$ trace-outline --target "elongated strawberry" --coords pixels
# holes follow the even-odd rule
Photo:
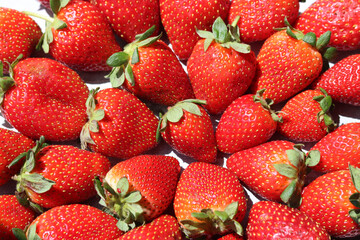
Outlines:
[[[157,143],[156,139],[156,135],[158,120],[154,114],[145,104],[132,94],[124,90],[113,88],[100,90],[99,92],[95,89],[90,92],[87,102],[88,122],[84,126],[80,137],[83,149],[88,145],[90,149],[96,152],[102,153],[103,155],[125,159],[138,155],[155,147]]]
[[[19,62],[11,70],[10,77],[4,77],[0,78],[0,99],[2,112],[7,121],[21,133],[33,139],[37,139],[43,136],[50,141],[61,141],[77,139],[79,137],[82,127],[86,122],[86,100],[89,93],[88,88],[77,73],[64,65],[54,60],[43,58],[29,58]]]
[[[193,99],[188,99],[180,102],[168,109],[168,111],[164,114],[160,120],[158,132],[169,145],[184,155],[189,156],[199,161],[213,163],[216,161],[217,152],[215,135],[213,126],[210,117],[204,109],[197,104],[204,104],[204,101]]]

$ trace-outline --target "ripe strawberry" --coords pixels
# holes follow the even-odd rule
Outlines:
[[[230,4],[230,0],[199,0],[195,1],[191,0],[183,0],[179,1],[167,0],[159,0],[160,6],[160,14],[162,23],[175,53],[181,60],[185,60],[189,58],[194,47],[200,38],[196,33],[196,29],[210,30],[212,25],[216,18],[220,16],[223,20],[227,18],[228,11]]]
[[[175,214],[185,234],[190,238],[195,238],[200,236],[209,238],[217,234],[223,235],[231,231],[235,231],[238,235],[242,235],[242,228],[239,222],[243,221],[246,211],[246,198],[244,190],[237,178],[232,172],[225,168],[212,164],[201,162],[192,162],[183,172],[177,186],[174,202],[174,206]]]
[[[21,53],[25,59],[30,56],[34,49],[41,36],[41,30],[37,23],[31,18],[25,14],[17,10],[9,8],[0,7],[0,60],[3,64],[4,69],[3,70],[5,74],[9,73],[9,70],[7,62],[12,63]]]
[[[154,34],[158,34],[160,29],[160,15],[159,0],[143,0],[139,1],[127,0],[91,0],[90,2],[98,7],[101,11],[107,18],[111,26],[115,33],[127,42],[131,42],[134,41],[137,34],[141,34],[154,25],[156,26]]]
[[[99,177],[95,181],[95,185],[101,200],[100,204],[106,207],[108,211],[119,219],[118,225],[121,230],[126,231],[135,227],[137,223],[143,223],[146,221],[150,221],[160,216],[168,207],[171,204],[174,197],[177,183],[180,173],[180,166],[178,160],[172,156],[152,155],[140,155],[115,164],[106,175],[101,184]]]
[[[284,18],[286,17],[291,25],[294,23],[299,13],[299,0],[278,0],[269,2],[260,0],[233,0],[231,3],[229,12],[228,21],[231,22],[238,16],[240,16],[240,20],[238,24],[242,41],[249,43],[264,40],[271,36],[275,32],[274,28],[285,27]]]
[[[360,194],[360,185],[359,183],[360,169],[353,167],[350,165],[348,170],[341,170],[328,173],[317,178],[304,188],[302,195],[302,202],[299,209],[311,218],[323,226],[332,237],[352,237],[360,235],[359,217],[360,211],[360,204],[359,200]]]
[[[50,141],[61,141],[77,139],[79,137],[82,127],[86,122],[86,100],[89,93],[88,88],[77,73],[64,65],[54,60],[43,58],[29,58],[19,62],[11,72],[10,77],[0,78],[0,103],[3,97],[1,108],[3,114],[7,121],[21,133],[30,138],[37,139],[43,136]]]
[[[114,88],[99,90],[92,90],[87,101],[88,115],[89,121],[84,126],[80,137],[82,144],[84,150],[88,144],[90,149],[103,155],[122,159],[126,159],[138,155],[155,147],[157,143],[156,139],[156,135],[158,120],[148,107],[136,97],[127,91]]]
[[[296,26],[297,28],[305,33],[309,32],[313,32],[318,36],[327,31],[332,31],[332,36],[329,45],[335,47],[339,50],[354,50],[360,48],[360,33],[358,29],[360,20],[360,0],[317,0],[300,15],[297,21]]]
[[[276,131],[277,123],[282,121],[270,107],[272,104],[272,100],[261,98],[265,90],[261,90],[255,95],[249,94],[241,96],[230,104],[221,117],[216,130],[216,136],[217,146],[219,150],[225,153],[234,153],[263,143],[269,140]]]
[[[111,72],[107,77],[109,77],[113,87],[118,87],[122,85],[136,96],[142,99],[165,105],[173,105],[179,101],[191,98],[194,98],[194,96],[189,79],[181,64],[169,46],[159,39],[161,35],[155,37],[149,38],[154,31],[155,26],[142,34],[138,35],[135,41],[125,46],[124,51],[113,54],[106,62],[113,68]]]
[[[249,218],[249,222],[246,230],[248,239],[249,240],[278,239],[288,239],[299,240],[308,239],[329,240],[331,239],[329,235],[325,230],[325,229],[305,214],[298,210],[275,202],[267,201],[260,201],[253,205],[250,211]]]
[[[230,234],[228,234],[218,239],[219,240],[243,240],[244,238],[236,234],[232,233]]]
[[[13,175],[15,175],[20,169],[22,163],[16,165],[10,168],[8,166],[14,159],[18,157],[20,158],[31,148],[35,146],[35,142],[21,134],[4,128],[0,128],[0,186],[3,185],[9,181]]]
[[[206,102],[198,100],[191,99],[189,100],[185,100],[178,103],[174,106],[168,109],[168,111],[161,117],[159,125],[158,132],[171,147],[183,154],[191,157],[197,160],[197,161],[213,163],[216,161],[217,152],[215,135],[212,123],[210,117],[204,109],[197,104],[203,104]]]
[[[296,142],[316,142],[323,138],[327,133],[332,131],[335,129],[336,125],[329,114],[329,112],[333,105],[331,97],[323,90],[305,90],[290,99],[281,110],[279,114],[283,119],[283,122],[278,125],[278,132],[289,139]]]
[[[288,141],[277,140],[265,143],[255,147],[240,151],[230,156],[226,163],[227,168],[236,174],[239,179],[250,189],[262,197],[272,201],[283,202],[293,207],[297,207],[299,203],[301,192],[303,188],[308,166],[313,166],[317,164],[320,157],[317,151],[310,152],[307,159],[301,149],[301,145],[295,145]]]
[[[318,89],[323,88],[331,96],[333,100],[343,103],[350,104],[356,106],[360,106],[360,70],[360,54],[355,54],[347,57],[341,60],[321,75],[312,85],[314,89]]]
[[[197,30],[197,32],[203,39],[198,41],[193,50],[187,63],[187,68],[189,76],[196,98],[206,100],[207,104],[204,106],[210,114],[220,114],[237,98],[244,94],[250,85],[256,70],[256,58],[254,52],[250,51],[250,46],[242,43],[240,41],[236,24],[239,19],[236,19],[232,25],[227,29],[226,25],[219,16],[213,24],[213,32],[203,31]]]

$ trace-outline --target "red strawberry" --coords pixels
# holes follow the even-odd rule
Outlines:
[[[216,134],[217,146],[219,150],[225,153],[234,153],[263,143],[269,140],[276,131],[277,122],[282,121],[270,107],[272,104],[272,100],[262,98],[264,90],[260,90],[256,95],[249,94],[241,96],[230,104],[221,117],[216,130]]]
[[[327,31],[332,31],[332,36],[329,45],[335,47],[339,50],[354,50],[360,48],[360,34],[359,30],[360,14],[360,0],[317,0],[300,15],[297,21],[296,26],[297,28],[305,33],[309,32],[313,32],[318,36]]]
[[[4,94],[0,98],[3,97],[1,108],[3,114],[7,121],[21,133],[33,139],[37,139],[43,136],[50,141],[61,141],[77,139],[79,137],[82,127],[86,122],[86,100],[89,93],[88,88],[77,73],[64,65],[54,60],[43,58],[29,58],[19,62],[14,68],[10,77],[0,78],[0,88]]]
[[[228,21],[231,22],[238,16],[240,16],[239,24],[241,40],[247,43],[264,40],[271,36],[275,32],[274,28],[285,27],[284,18],[286,17],[291,25],[294,23],[299,13],[299,0],[279,0],[273,1],[251,0],[233,0],[231,3],[229,12]]]
[[[342,103],[350,104],[356,106],[360,106],[360,54],[355,54],[347,57],[341,60],[325,72],[312,84],[314,89],[322,88],[335,100]]]
[[[328,173],[317,178],[304,188],[302,195],[302,202],[300,206],[300,210],[324,227],[331,236],[336,237],[352,237],[360,235],[359,217],[360,213],[360,185],[359,183],[360,169],[350,166],[350,170],[341,170]]]
[[[118,226],[121,230],[126,231],[135,227],[137,223],[143,223],[146,221],[150,221],[160,216],[168,207],[171,204],[174,197],[177,183],[180,173],[180,166],[178,160],[172,156],[152,155],[140,155],[118,163],[107,173],[102,185],[99,179],[96,179],[95,183],[98,193],[102,199],[100,203],[106,207],[108,212],[112,212],[119,220]]]
[[[278,140],[268,142],[255,147],[240,151],[230,156],[227,160],[226,165],[228,169],[235,173],[240,180],[250,189],[262,197],[272,201],[283,202],[294,207],[298,206],[307,171],[307,166],[311,166],[316,165],[320,158],[317,151],[312,151],[306,159],[304,154],[301,150],[301,145],[294,145],[292,142]]]
[[[193,158],[199,161],[213,163],[216,161],[217,152],[215,135],[212,123],[210,117],[202,107],[195,103],[202,104],[206,102],[192,99],[190,100],[185,100],[178,103],[174,106],[168,109],[168,112],[165,113],[160,120],[158,131],[166,142],[173,148],[185,155]]]
[[[189,58],[194,47],[200,38],[196,33],[196,29],[210,30],[212,25],[216,18],[220,16],[223,20],[227,18],[228,11],[230,4],[230,0],[199,0],[195,1],[191,0],[183,0],[179,1],[167,0],[159,0],[161,20],[174,51],[181,60],[185,60]]]
[[[231,231],[235,231],[238,235],[242,235],[242,228],[239,222],[243,220],[246,210],[246,196],[243,188],[234,174],[226,168],[211,164],[202,162],[193,162],[183,172],[177,186],[174,202],[174,206],[175,214],[186,235],[191,238],[195,238],[200,236],[209,238],[217,234],[223,235]]]
[[[218,239],[219,240],[243,240],[244,238],[236,234],[232,233],[230,234],[228,234]]]
[[[19,171],[21,167],[21,163],[8,169],[8,166],[13,160],[21,155],[22,156],[31,148],[35,146],[35,142],[21,134],[13,131],[2,128],[0,128],[0,186],[3,185],[9,181],[13,175]]]
[[[98,7],[101,11],[108,19],[112,28],[115,32],[118,35],[127,42],[131,42],[135,40],[135,36],[144,32],[148,29],[154,25],[156,26],[155,35],[159,33],[160,27],[160,17],[159,0],[135,0],[137,1],[129,0],[91,0],[90,2]]]
[[[154,26],[144,33],[137,36],[137,40],[125,46],[123,52],[119,52],[112,55],[107,62],[113,68],[111,72],[107,77],[109,77],[113,87],[118,87],[122,85],[136,96],[142,99],[165,105],[173,105],[179,101],[191,98],[194,98],[194,96],[189,79],[181,64],[169,46],[159,39],[161,35],[155,37],[149,38],[154,31]]]
[[[25,59],[30,56],[39,40],[41,36],[41,29],[35,21],[25,14],[14,9],[2,7],[0,7],[0,62],[2,62],[4,67],[4,73],[8,73],[9,70],[7,62],[12,63],[21,53]]]
[[[86,148],[88,143],[91,150],[101,153],[106,156],[117,157],[115,158],[126,159],[138,155],[155,147],[157,143],[156,139],[156,135],[158,120],[154,114],[145,104],[132,94],[124,90],[111,88],[98,91],[92,89],[87,102],[89,122],[84,125],[81,135],[82,148]]]
[[[254,204],[250,210],[249,221],[247,228],[247,239],[250,240],[277,239],[288,239],[299,240],[308,239],[329,240],[331,239],[329,235],[325,230],[325,229],[305,214],[296,209],[274,202],[268,201],[261,201]]]
[[[197,33],[203,38],[197,42],[187,63],[187,68],[190,80],[193,87],[196,98],[206,100],[207,104],[204,106],[210,114],[220,114],[237,98],[244,94],[250,85],[255,74],[256,66],[256,58],[254,52],[250,51],[250,46],[240,42],[236,25],[237,20],[227,29],[226,25],[219,16],[213,24],[213,32],[203,31],[197,30]]]

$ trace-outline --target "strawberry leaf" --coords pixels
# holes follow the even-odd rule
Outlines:
[[[296,167],[298,167],[300,162],[302,161],[301,157],[298,151],[294,149],[288,149],[290,150],[286,150],[287,157],[290,162]]]
[[[227,206],[226,207],[224,210],[228,215],[231,219],[233,219],[237,213],[238,212],[238,208],[239,204],[237,200],[236,202],[234,202],[230,204]]]
[[[51,0],[49,1],[50,3],[50,7],[54,14],[58,14],[59,11],[67,5],[70,1],[71,0]]]
[[[35,173],[31,174],[24,174],[22,177],[23,180],[26,181],[26,187],[29,188],[35,192],[40,194],[49,191],[54,184],[56,184],[56,182],[45,178],[42,175]]]
[[[127,196],[124,198],[124,202],[125,201],[128,203],[135,203],[139,202],[142,198],[142,196],[140,192],[139,191],[135,191],[133,192],[132,192]]]
[[[276,164],[272,165],[274,166],[278,173],[289,178],[293,179],[297,177],[297,169],[288,164]]]
[[[126,232],[130,230],[130,228],[128,224],[124,221],[122,220],[118,220],[117,224],[116,224],[119,229],[124,232]]]
[[[307,43],[314,47],[316,47],[316,38],[317,40],[315,33],[311,32],[308,33],[304,36],[302,40]]]
[[[36,223],[32,224],[31,224],[28,229],[28,231],[27,229],[28,240],[41,240],[41,238],[39,236],[36,232]]]
[[[136,47],[133,53],[131,60],[131,64],[135,64],[139,62],[140,61],[139,56],[139,54],[138,47]]]
[[[101,199],[105,199],[106,197],[104,189],[102,186],[102,184],[99,177],[97,175],[94,179],[94,186],[96,191],[99,197],[100,195]]]
[[[352,194],[349,198],[349,200],[356,208],[360,208],[360,193],[359,192]]]
[[[212,32],[203,30],[200,30],[196,28],[196,32],[201,38],[208,39],[213,39],[211,40],[215,39],[214,34]]]
[[[184,110],[188,112],[196,115],[201,116],[202,114],[200,110],[200,107],[194,103],[186,102],[183,102],[177,106],[180,107]]]
[[[161,38],[162,34],[160,33],[159,35],[154,37],[148,38],[136,44],[139,47],[144,47],[149,46],[156,42],[157,41]]]
[[[14,236],[15,236],[17,240],[27,240],[26,234],[25,233],[22,229],[16,228],[12,228],[12,232]]]
[[[330,41],[331,35],[331,31],[328,31],[326,32],[319,37],[316,43],[316,48],[320,51],[328,45]]]
[[[236,51],[242,53],[249,53],[251,52],[251,48],[250,45],[242,43],[236,42],[230,42],[230,47],[232,48]]]
[[[138,33],[135,37],[135,40],[138,42],[142,41],[150,37],[154,32],[156,28],[156,25],[154,25],[151,27],[143,33],[139,34]]]
[[[306,158],[305,165],[311,167],[313,167],[317,165],[320,161],[321,155],[320,156],[320,151],[316,150],[312,150],[308,152],[308,157]]]
[[[130,86],[134,86],[135,85],[135,81],[134,76],[131,65],[129,64],[128,63],[125,69],[125,77],[129,82],[132,85]]]
[[[222,19],[223,18],[219,17],[214,21],[212,28],[213,33],[215,38],[218,42],[223,43],[227,40],[228,36],[228,31],[227,27],[225,23]]]
[[[353,209],[349,211],[349,214],[352,219],[359,225],[360,225],[360,209]]]
[[[221,211],[215,210],[214,213],[218,218],[219,216],[219,219],[223,222],[224,222],[230,219],[229,215],[224,211]]]
[[[360,169],[351,165],[349,165],[349,170],[351,175],[352,181],[354,185],[358,192],[359,191],[360,193]]]
[[[195,212],[191,213],[191,216],[201,221],[209,218],[209,217],[206,213],[202,212]]]
[[[208,39],[205,39],[204,44],[204,52],[206,52],[209,47],[214,39],[210,38],[206,38]]]
[[[130,57],[127,53],[123,52],[118,52],[113,54],[107,59],[106,63],[111,67],[116,67],[121,66],[128,63]]]
[[[289,202],[295,191],[296,187],[296,180],[293,180],[285,189],[280,196],[281,200],[285,203],[289,203]]]
[[[176,104],[174,107],[170,108],[166,114],[166,116],[167,120],[174,123],[179,122],[183,115],[183,109],[179,107],[176,107]]]
[[[119,193],[121,197],[125,197],[129,190],[129,182],[127,178],[126,177],[122,177],[122,179],[121,177],[117,183],[116,189],[118,193]]]
[[[330,47],[326,49],[323,55],[324,59],[328,60],[329,61],[333,60],[335,57],[337,53],[337,51],[335,47]]]

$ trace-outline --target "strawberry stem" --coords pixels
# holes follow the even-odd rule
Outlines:
[[[41,19],[46,21],[47,22],[52,23],[54,20],[55,19],[48,16],[45,16],[41,14],[36,13],[28,11],[23,11],[23,13],[27,14],[27,15]]]

